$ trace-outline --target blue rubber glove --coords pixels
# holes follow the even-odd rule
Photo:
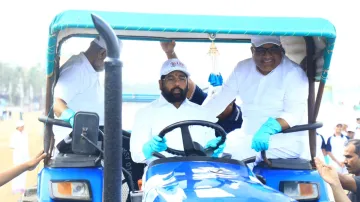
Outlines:
[[[260,128],[253,137],[252,142],[251,148],[255,150],[256,152],[268,150],[269,144],[269,140],[271,135],[273,135],[282,131],[282,128],[280,124],[277,120],[273,118],[269,118]]]
[[[69,109],[67,109],[62,112],[60,117],[58,118],[60,119],[67,122],[71,124],[72,128],[74,124],[74,119],[75,113],[74,111],[68,108]]]
[[[219,141],[220,143],[221,137],[217,137],[217,138],[211,140],[206,144],[205,149],[211,147],[215,148],[217,145]],[[220,145],[218,149],[215,150],[212,156],[213,157],[219,157],[223,152],[226,145],[225,141],[224,143]]]
[[[159,136],[154,136],[152,139],[145,144],[144,145],[142,150],[144,155],[146,159],[148,159],[152,157],[152,153],[155,152],[161,152],[166,150],[167,148],[165,136],[164,138],[160,138]]]

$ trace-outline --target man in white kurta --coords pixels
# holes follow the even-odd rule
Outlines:
[[[310,159],[309,145],[307,131],[283,134],[281,131],[293,126],[306,123],[305,113],[307,108],[308,88],[308,79],[305,73],[300,66],[292,61],[286,56],[279,37],[258,36],[252,38],[252,49],[253,57],[239,62],[223,86],[221,90],[203,105],[206,109],[219,115],[229,103],[238,95],[242,102],[241,107],[243,114],[243,123],[242,128],[233,132],[228,134],[227,147],[224,152],[231,153],[234,158],[240,160],[254,156],[257,156],[257,161],[261,161],[260,151],[266,151],[268,158],[300,158]]]
[[[167,157],[171,157],[174,155],[165,152],[167,147],[184,151],[181,131],[179,127],[165,135],[165,140],[158,137],[159,133],[168,126],[177,122],[187,120],[202,120],[216,123],[217,119],[205,110],[201,106],[191,102],[186,97],[188,86],[188,76],[190,75],[185,65],[177,59],[169,59],[162,66],[159,84],[161,92],[160,98],[154,101],[145,107],[139,110],[136,114],[133,128],[130,140],[130,148],[131,156],[134,162],[148,164],[156,158],[151,156],[151,152],[158,152]],[[197,142],[205,148],[209,146],[216,147],[212,144],[218,142],[221,138],[216,138],[214,130],[210,128],[201,126],[190,126],[189,130],[193,141]],[[224,143],[221,148],[215,150],[216,156],[223,152]]]
[[[191,120],[202,120],[215,123],[219,120],[209,113],[199,105],[191,102],[186,98],[188,87],[188,78],[190,75],[185,65],[177,59],[170,59],[165,62],[161,69],[159,84],[161,92],[160,98],[141,109],[136,114],[134,124],[130,140],[130,149],[132,160],[138,163],[144,163],[148,164],[157,158],[151,155],[153,152],[157,152],[167,157],[175,156],[164,151],[169,147],[177,150],[184,151],[181,129],[178,128],[166,134],[163,139],[158,136],[163,129],[170,125],[180,121]],[[200,144],[203,148],[216,147],[221,138],[216,138],[214,130],[210,128],[201,126],[190,126],[189,130],[192,140]],[[213,157],[219,157],[224,151],[225,143],[218,147],[214,152]],[[142,180],[142,189],[151,189],[151,182],[146,187],[145,178],[147,169],[146,165]]]
[[[99,36],[93,40],[87,50],[71,57],[60,69],[60,75],[58,80],[54,89],[54,112],[56,117],[69,123],[73,126],[74,118],[76,112],[81,111],[93,112],[98,114],[100,127],[104,125],[104,63],[107,53],[105,41],[102,37]],[[59,151],[63,153],[71,152],[71,137],[72,129],[53,125],[53,132],[55,136],[55,144],[56,148],[54,157]],[[119,46],[121,47],[121,42],[119,39]]]

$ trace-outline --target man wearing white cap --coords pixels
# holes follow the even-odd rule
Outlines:
[[[13,164],[15,165],[19,165],[24,163],[29,160],[29,152],[28,139],[28,135],[24,130],[24,121],[20,120],[18,120],[16,124],[16,131],[11,135],[10,142],[10,148],[13,149]],[[13,179],[12,184],[12,189],[13,193],[22,193],[25,191],[26,185],[26,172],[24,172]]]
[[[159,98],[137,112],[135,118],[134,124],[130,140],[130,150],[133,161],[139,163],[148,163],[155,159],[152,155],[153,152],[158,152],[168,157],[173,156],[165,151],[168,147],[179,150],[184,150],[181,132],[179,128],[174,130],[166,135],[166,139],[158,137],[161,130],[170,125],[177,122],[187,120],[203,120],[213,122],[218,120],[210,114],[199,105],[191,102],[186,98],[188,87],[188,81],[189,73],[185,65],[177,59],[170,59],[165,62],[161,69],[159,84],[161,94]],[[200,126],[192,126],[189,128],[193,141],[197,142],[204,147],[215,147],[220,140],[220,137],[216,138],[213,129]],[[214,153],[214,156],[220,156],[226,144],[222,144]]]
[[[261,161],[260,151],[266,151],[268,158],[295,158],[300,157],[310,160],[309,145],[308,140],[307,131],[284,134],[280,132],[292,126],[306,123],[307,118],[304,116],[306,111],[308,94],[308,79],[305,73],[301,67],[286,56],[279,37],[273,36],[252,36],[251,41],[252,57],[239,62],[223,86],[221,90],[210,99],[202,105],[216,115],[221,113],[229,103],[233,101],[236,96],[239,96],[242,101],[241,107],[243,115],[243,123],[242,128],[233,132],[228,134],[228,143],[225,152],[231,153],[234,158],[241,160],[253,156],[257,156],[257,162]]]
[[[86,111],[98,113],[100,120],[100,126],[103,126],[104,122],[104,82],[100,74],[104,69],[104,60],[107,54],[105,41],[102,37],[98,36],[91,43],[87,50],[71,57],[60,69],[60,75],[54,90],[54,112],[56,117],[69,123],[73,126],[74,116],[77,111]],[[72,129],[57,126],[53,126],[53,130],[55,137],[55,144],[58,150],[61,152],[71,153],[71,137]],[[121,47],[121,41],[119,40],[120,49]]]

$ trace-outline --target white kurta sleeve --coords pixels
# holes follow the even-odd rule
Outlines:
[[[54,98],[59,98],[63,100],[67,103],[69,103],[75,96],[81,92],[81,88],[84,86],[83,83],[83,76],[81,70],[82,66],[73,66],[75,67],[68,68],[62,72],[61,73],[54,89]]]
[[[235,99],[238,94],[238,89],[239,85],[238,84],[240,78],[238,74],[239,64],[233,71],[230,75],[229,77],[218,92],[213,95],[212,95],[210,99],[205,100],[202,106],[217,116],[222,113],[229,104]]]
[[[137,163],[146,163],[146,159],[142,151],[143,145],[149,141],[150,141],[152,137],[151,130],[151,125],[149,119],[151,119],[151,115],[150,117],[148,113],[146,113],[146,110],[140,110],[136,113],[132,132],[130,138],[130,149],[132,160]]]
[[[289,125],[291,127],[301,124],[307,108],[308,92],[309,88],[309,84],[307,76],[303,70],[299,69],[300,70],[290,72],[285,79],[285,85],[286,87],[284,100],[283,111],[279,117],[285,120]]]

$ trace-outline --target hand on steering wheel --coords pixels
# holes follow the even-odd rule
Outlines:
[[[173,124],[169,126],[164,129],[159,133],[159,137],[163,138],[166,134],[179,127],[181,130],[184,151],[176,150],[168,147],[166,150],[169,153],[179,156],[210,156],[208,157],[214,156],[218,157],[219,154],[221,154],[225,146],[226,134],[227,134],[223,128],[217,124],[211,122],[200,120],[189,120],[185,121],[181,121]],[[207,146],[205,146],[205,150],[199,143],[192,141],[191,135],[188,127],[194,125],[209,127],[215,130],[215,135],[216,133],[220,137],[208,142]]]
[[[153,152],[161,152],[166,150],[167,148],[165,136],[164,138],[160,138],[159,136],[154,136],[152,139],[145,144],[144,143],[143,149],[143,153],[146,159],[150,158],[151,157]]]
[[[208,149],[209,147],[216,148],[218,143],[221,141],[221,137],[217,137],[217,138],[211,140],[206,144],[205,149]],[[223,152],[226,145],[226,142],[224,142],[224,143],[220,145],[217,149],[215,149],[213,154],[212,157],[219,157]]]

